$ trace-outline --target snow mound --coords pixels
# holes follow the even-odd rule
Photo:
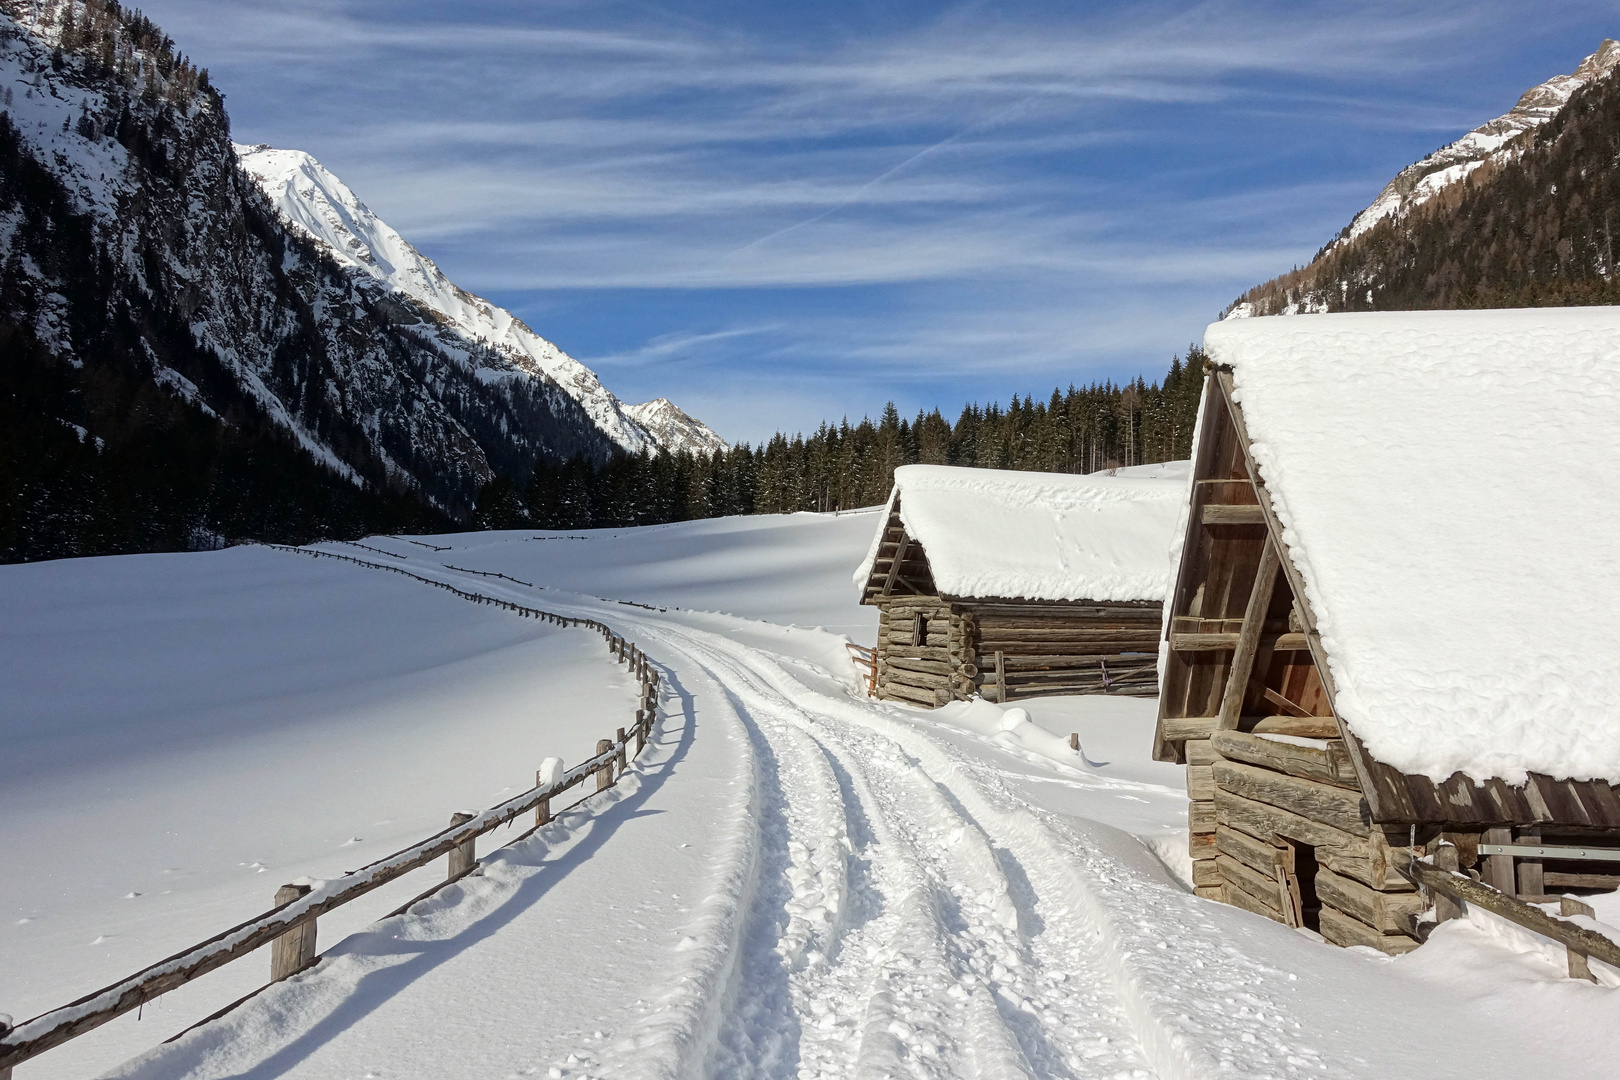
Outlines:
[[[1208,327],[1204,345],[1215,362],[1231,366],[1258,466],[1280,519],[1291,559],[1302,575],[1337,687],[1339,712],[1377,760],[1440,781],[1455,773],[1520,783],[1530,771],[1571,779],[1620,780],[1620,567],[1614,555],[1620,512],[1614,481],[1620,461],[1620,308],[1569,308],[1471,312],[1362,313],[1221,322]]]
[[[900,517],[909,535],[923,546],[940,595],[1048,600],[1162,600],[1167,593],[1170,548],[1186,498],[1185,464],[1143,467],[1149,476],[1074,475],[918,465],[897,468],[889,508],[898,500]],[[859,588],[867,582],[889,514],[884,514],[867,556],[853,578]]]

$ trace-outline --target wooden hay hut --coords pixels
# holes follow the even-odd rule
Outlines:
[[[1170,549],[1185,496],[1185,464],[1121,470],[1129,475],[1072,475],[914,465],[896,469],[894,489],[867,557],[854,576],[864,603],[881,609],[874,676],[878,696],[931,707],[976,695],[1001,702],[1047,694],[1101,693],[1151,695],[1157,691],[1157,643],[1170,567]]]
[[[1211,325],[1204,343],[1210,359],[1194,456],[1189,515],[1163,638],[1163,682],[1155,757],[1186,762],[1196,891],[1347,945],[1370,945],[1393,955],[1416,947],[1427,932],[1429,901],[1398,871],[1438,851],[1507,896],[1534,901],[1555,890],[1620,887],[1620,499],[1620,310],[1609,308],[1325,315],[1237,320]]]

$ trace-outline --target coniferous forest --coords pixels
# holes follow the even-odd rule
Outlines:
[[[882,503],[888,496],[896,466],[917,463],[1077,473],[1188,457],[1202,381],[1203,353],[1193,346],[1185,359],[1175,357],[1162,384],[1137,379],[1121,386],[1108,382],[1053,391],[1046,401],[1014,396],[1008,404],[967,405],[953,422],[937,410],[905,419],[891,402],[876,421],[824,423],[811,435],[778,433],[760,446],[740,445],[714,455],[617,455],[600,468],[579,457],[561,466],[542,462],[523,489],[502,477],[488,484],[480,496],[474,524],[482,528],[542,527],[550,529],[635,526],[737,514],[842,510]]]

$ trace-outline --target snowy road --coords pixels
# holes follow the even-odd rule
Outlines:
[[[1467,923],[1447,924],[1424,949],[1401,960],[1331,947],[1236,909],[1195,899],[1153,849],[1185,806],[1174,768],[1124,759],[1144,718],[1068,698],[1097,713],[1089,756],[1067,754],[1064,741],[985,703],[931,713],[861,698],[835,635],[711,613],[631,607],[540,584],[611,591],[611,580],[565,580],[579,568],[523,546],[469,537],[452,560],[385,541],[423,574],[558,611],[602,618],[641,645],[666,674],[660,726],[648,751],[615,790],[489,859],[485,871],[412,911],[325,948],[325,962],[217,1021],[114,1072],[127,1077],[1000,1077],[1454,1077],[1611,1074],[1616,1053],[1589,1038],[1620,1018],[1611,991],[1560,978],[1555,958],[1522,950]],[[536,581],[534,588],[448,570],[442,561]],[[1466,1031],[1474,1052],[1463,1059],[1434,1031]],[[1137,731],[1108,752],[1106,728]],[[802,589],[794,610],[818,614]]]

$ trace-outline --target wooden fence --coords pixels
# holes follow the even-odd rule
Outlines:
[[[1595,981],[1587,959],[1592,957],[1620,969],[1620,945],[1602,934],[1565,920],[1572,915],[1592,916],[1595,912],[1589,905],[1570,897],[1561,897],[1560,919],[1539,908],[1458,871],[1456,848],[1446,845],[1440,848],[1431,862],[1414,859],[1404,868],[1396,868],[1412,883],[1436,895],[1436,921],[1442,922],[1465,915],[1465,904],[1472,904],[1565,946],[1568,959],[1568,972],[1571,977]]]
[[[538,776],[536,786],[477,815],[455,814],[448,827],[411,846],[354,871],[312,885],[284,885],[278,890],[273,908],[102,989],[12,1027],[0,1023],[0,1080],[10,1080],[13,1068],[236,959],[271,943],[271,984],[313,966],[319,959],[315,951],[317,918],[439,858],[449,856],[448,877],[386,916],[399,915],[477,868],[476,838],[534,811],[534,824],[508,844],[525,838],[551,820],[551,800],[594,777],[597,792],[613,786],[647,742],[656,716],[660,677],[640,648],[599,621],[565,616],[468,591],[391,566],[335,553],[265,544],[279,550],[346,561],[411,577],[473,602],[493,604],[519,614],[563,626],[586,627],[602,634],[611,653],[639,677],[640,695],[632,727],[617,729],[613,738],[598,740],[596,753],[544,787]],[[200,1022],[213,1021],[261,991],[257,990]]]

